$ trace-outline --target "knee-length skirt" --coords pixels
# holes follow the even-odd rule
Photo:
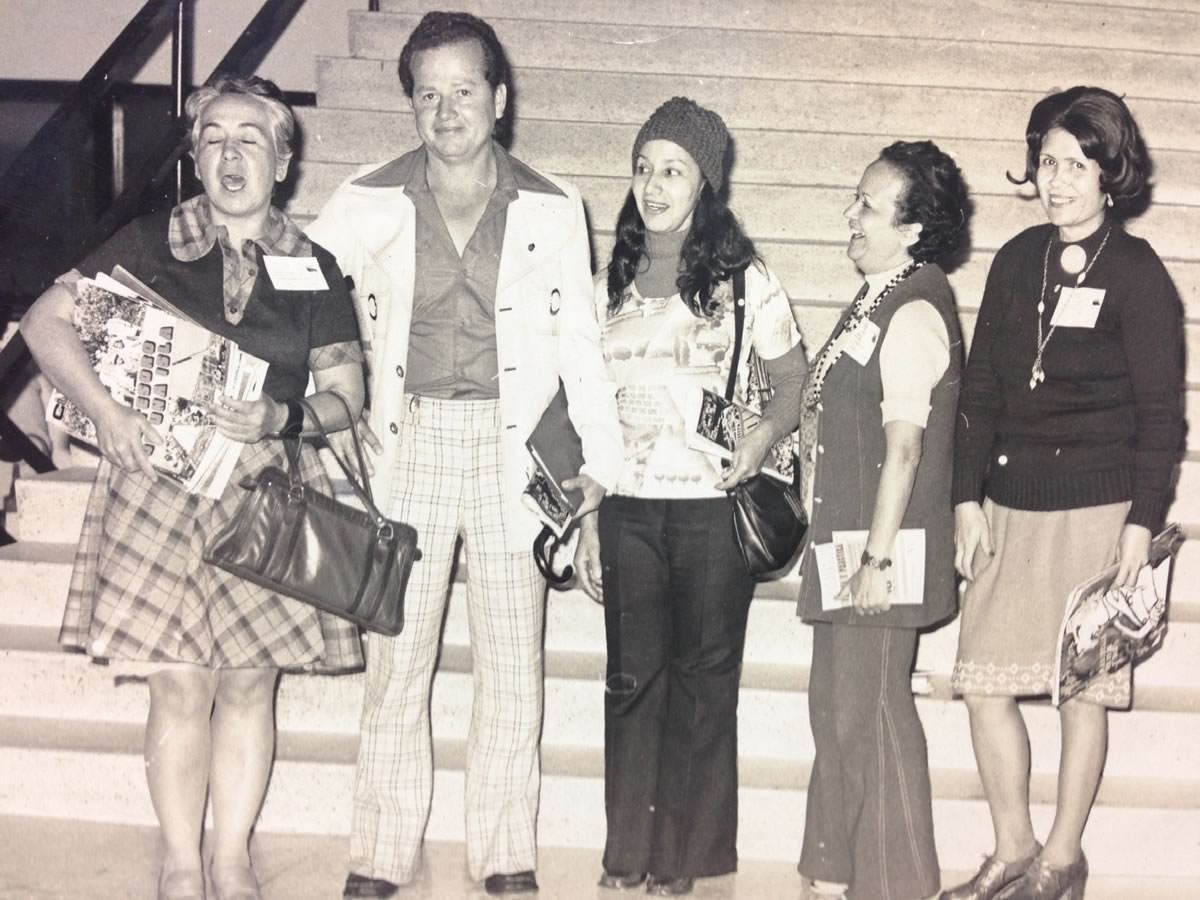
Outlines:
[[[1054,676],[1057,637],[1071,589],[1117,560],[1117,546],[1130,504],[1126,502],[1061,511],[1041,512],[1011,509],[985,499],[984,511],[989,523],[995,556],[980,569],[981,557],[976,557],[976,579],[967,585],[963,596],[958,652],[951,683],[956,693],[1007,696],[1050,695]],[[1079,699],[1114,708],[1128,708],[1131,697],[1131,666],[1099,678],[1079,695]]]
[[[59,639],[61,644],[82,648],[94,657],[154,663],[185,663],[214,668],[245,667],[300,668],[322,671],[342,671],[361,668],[363,660],[358,629],[352,624],[237,577],[203,561],[204,545],[234,514],[246,491],[238,482],[272,464],[287,470],[283,442],[269,439],[245,446],[226,490],[218,501],[185,492],[164,474],[154,481],[139,473],[129,474],[102,461],[87,505]],[[307,445],[300,456],[304,480],[329,492],[329,483],[316,451]]]

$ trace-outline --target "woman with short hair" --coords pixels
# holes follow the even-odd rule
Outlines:
[[[993,820],[996,847],[973,878],[942,895],[949,900],[1082,898],[1089,870],[1080,842],[1101,778],[1107,746],[1107,707],[1128,708],[1131,696],[1130,667],[1100,678],[1059,707],[1062,741],[1055,820],[1043,846],[1036,840],[1029,809],[1030,739],[1015,698],[1051,694],[1057,634],[1071,589],[1112,563],[1119,565],[1115,584],[1131,586],[1148,560],[1152,534],[1165,520],[1182,439],[1182,316],[1179,296],[1152,246],[1124,231],[1121,220],[1144,204],[1150,161],[1135,121],[1122,99],[1102,88],[1080,86],[1045,97],[1034,106],[1026,129],[1027,159],[1023,183],[1034,183],[1048,222],[1023,231],[998,251],[988,275],[961,394],[955,448],[956,566],[967,582],[953,687],[966,698],[976,759]]]
[[[208,896],[216,900],[254,900],[261,897],[249,857],[248,840],[265,793],[274,750],[273,693],[280,668],[299,667],[338,671],[362,666],[358,631],[350,624],[203,562],[205,544],[233,515],[245,493],[238,483],[271,465],[288,468],[281,434],[314,427],[299,405],[312,375],[317,391],[306,399],[329,431],[350,425],[338,392],[356,417],[363,401],[362,358],[354,309],[333,256],[311,242],[270,199],[289,167],[294,120],[276,85],[259,78],[220,77],[187,99],[193,158],[204,193],[169,211],[140,218],[123,228],[48,289],[32,306],[20,325],[34,356],[50,380],[93,421],[102,458],[85,515],[60,641],[111,661],[114,670],[149,674],[150,707],[145,736],[146,773],[166,852],[158,885],[159,900],[202,900],[206,895],[201,850],[206,795],[211,801],[213,824]],[[119,266],[125,267],[205,328],[269,363],[261,398],[251,402],[217,395],[208,414],[222,434],[245,445],[223,495],[216,500],[185,492],[177,482],[156,473],[142,445],[162,443],[150,420],[114,400],[93,370],[72,324],[75,281]],[[315,263],[321,284],[275,285],[268,264],[272,257],[306,258]],[[314,449],[300,451],[304,480],[330,489]]]
[[[808,371],[802,416],[802,440],[812,468],[808,543],[801,568],[800,616],[814,627],[808,698],[815,756],[807,790],[806,817],[799,869],[814,894],[857,900],[917,900],[937,893],[939,869],[933,834],[932,800],[924,734],[910,686],[919,631],[952,617],[956,606],[950,497],[953,427],[963,347],[953,295],[941,264],[953,260],[966,243],[969,206],[966,186],[954,161],[930,141],[893,143],[865,170],[845,215],[851,232],[847,253],[866,280]],[[847,560],[845,576],[831,577],[817,562],[838,532],[866,532],[861,555]],[[923,588],[900,581],[905,562],[923,576]],[[920,540],[902,562],[896,552],[916,535]]]

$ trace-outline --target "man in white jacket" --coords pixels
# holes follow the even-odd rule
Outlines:
[[[510,69],[491,26],[470,14],[434,12],[423,17],[400,54],[399,73],[423,145],[340,186],[308,230],[352,279],[369,367],[369,426],[361,429],[376,452],[372,484],[386,514],[416,527],[423,556],[414,568],[407,592],[404,633],[393,639],[371,636],[345,898],[392,896],[416,875],[433,786],[429,699],[456,540],[464,542],[475,692],[466,763],[467,868],[493,894],[535,891],[545,587],[530,549],[541,523],[519,501],[531,468],[525,441],[563,380],[572,421],[582,440],[585,464],[573,484],[585,493],[582,513],[595,507],[617,478],[623,457],[613,384],[602,358],[591,292],[588,243],[582,203],[575,187],[537,172],[512,157],[492,138],[507,105]]]

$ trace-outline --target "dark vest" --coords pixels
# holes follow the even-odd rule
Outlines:
[[[817,433],[818,451],[813,479],[813,510],[801,572],[803,579],[799,611],[805,621],[890,627],[925,627],[953,616],[957,599],[954,569],[954,528],[951,490],[954,425],[962,365],[963,345],[952,292],[942,269],[929,263],[894,288],[870,317],[880,330],[879,342],[867,365],[860,365],[846,353],[831,367],[824,382]],[[880,403],[883,399],[878,349],[882,345],[895,312],[906,303],[920,299],[931,303],[940,314],[950,339],[950,364],[932,392],[930,417],[924,432],[922,456],[901,528],[924,528],[926,536],[925,595],[922,605],[894,605],[887,612],[865,618],[849,609],[825,612],[821,609],[820,586],[812,545],[830,541],[832,531],[870,529],[886,446]]]

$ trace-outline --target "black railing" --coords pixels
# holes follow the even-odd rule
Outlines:
[[[180,182],[179,164],[190,145],[180,115],[191,48],[187,40],[191,0],[148,0],[83,78],[0,179],[0,314],[0,326],[11,320],[59,275],[143,209],[152,186],[164,184],[176,169],[171,195],[177,201]],[[173,35],[172,70],[174,105],[168,126],[134,171],[123,173],[116,196],[90,195],[81,200],[73,190],[74,179],[59,174],[63,165],[95,174],[98,158],[111,151],[111,135],[97,135],[96,111],[108,109],[114,87],[144,62],[170,31]],[[244,31],[208,77],[220,72],[248,75],[254,72],[306,0],[266,0]],[[8,392],[30,361],[27,348],[19,332],[0,351],[0,445],[26,460],[38,472],[53,470],[53,464],[11,421],[4,411]],[[55,209],[61,213],[56,221],[41,213]]]

